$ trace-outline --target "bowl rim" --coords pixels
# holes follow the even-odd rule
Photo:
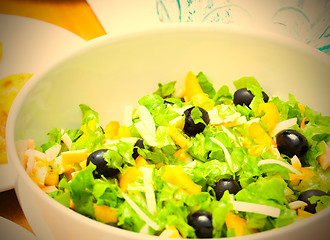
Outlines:
[[[15,185],[15,191],[17,192],[17,183],[19,178],[26,183],[33,193],[62,214],[68,215],[73,219],[91,227],[111,234],[115,232],[118,235],[135,239],[139,239],[142,235],[144,239],[157,240],[162,238],[141,233],[138,233],[104,224],[96,221],[65,207],[43,192],[32,180],[26,173],[17,154],[15,144],[15,128],[19,111],[24,103],[24,100],[29,93],[47,73],[56,68],[62,63],[76,57],[102,45],[113,44],[125,40],[131,40],[137,37],[142,37],[146,35],[156,35],[159,33],[164,33],[168,34],[182,32],[208,32],[213,31],[247,35],[255,37],[264,41],[272,42],[295,50],[317,59],[330,67],[330,56],[306,44],[284,36],[262,30],[237,26],[221,26],[208,23],[194,24],[184,23],[172,24],[165,24],[161,27],[144,29],[114,36],[105,35],[95,39],[91,40],[80,48],[63,56],[50,66],[33,75],[22,88],[15,99],[10,110],[7,120],[6,136],[8,160],[12,163],[15,170],[18,176]],[[288,232],[298,230],[330,214],[330,207],[302,221],[296,222],[279,228],[244,236],[221,238],[217,239],[243,239],[241,240],[263,239],[271,234],[280,236]]]

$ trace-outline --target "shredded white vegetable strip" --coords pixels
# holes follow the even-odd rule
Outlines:
[[[265,159],[267,160],[262,160],[258,162],[258,166],[266,164],[277,164],[282,166],[288,169],[294,173],[296,173],[298,175],[302,175],[302,173],[300,172],[292,166],[290,164],[283,162],[279,160],[271,159]]]
[[[209,110],[208,113],[210,119],[210,123],[208,124],[212,125],[219,124],[223,122],[222,118],[219,116],[218,111],[217,109],[211,109],[213,110]]]
[[[222,129],[228,136],[230,138],[234,141],[235,146],[238,147],[239,145],[237,142],[235,137],[226,127],[222,126],[221,127]]]
[[[190,109],[188,108],[192,107],[192,105],[188,105],[186,106],[185,106],[181,108],[173,108],[172,110],[179,114],[179,115],[183,115],[185,110]]]
[[[123,196],[128,203],[134,210],[146,223],[148,225],[155,230],[158,230],[160,228],[159,225],[149,218],[135,203],[127,194],[123,193],[122,194]]]
[[[139,106],[139,116],[141,120],[150,134],[150,135],[155,136],[156,130],[155,123],[151,114],[145,106]]]
[[[247,202],[235,201],[231,201],[229,202],[233,205],[233,209],[237,211],[250,212],[252,212],[266,215],[274,217],[279,217],[280,213],[280,210],[281,209],[270,206],[252,203]]]
[[[294,210],[299,208],[302,207],[309,205],[305,202],[298,200],[290,203],[289,202],[289,206],[291,209],[295,209]]]
[[[222,129],[229,137],[230,138],[235,141],[236,140],[235,137],[226,127],[222,126],[221,127]]]
[[[62,135],[61,139],[67,147],[69,150],[69,151],[73,150],[71,149],[72,141],[68,134],[66,133],[63,135]]]
[[[141,170],[143,174],[143,178],[145,191],[146,198],[148,209],[151,214],[154,214],[156,211],[156,203],[153,185],[152,175],[153,171],[153,169],[149,167],[141,167],[140,170]]]
[[[272,136],[274,136],[282,130],[286,129],[290,127],[291,127],[297,123],[297,118],[291,118],[293,119],[288,119],[278,123],[273,131]]]
[[[135,126],[142,137],[146,140],[149,145],[153,146],[157,145],[155,138],[156,134],[156,130],[155,123],[152,116],[146,107],[142,106],[139,106],[139,116],[141,120],[140,122],[135,123]]]
[[[185,117],[183,116],[179,116],[174,119],[169,121],[170,126],[171,125],[175,124],[180,121]]]
[[[143,122],[142,121],[138,121],[140,122],[135,123],[135,126],[141,136],[145,139],[148,144],[148,145],[152,146],[156,146],[157,144],[155,137],[155,135],[151,135],[150,133]]]
[[[233,165],[231,157],[227,149],[226,148],[220,141],[213,137],[210,137],[211,140],[215,143],[221,147],[224,152],[225,156],[225,158],[231,170],[233,170]]]

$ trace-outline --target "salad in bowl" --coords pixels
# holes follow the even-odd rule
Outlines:
[[[33,139],[21,140],[18,144],[18,151],[26,173],[48,195],[66,207],[96,221],[134,232],[169,238],[223,238],[253,234],[279,228],[304,220],[325,209],[330,203],[329,188],[329,154],[330,118],[299,102],[294,95],[288,93],[288,100],[284,100],[270,92],[266,92],[255,77],[242,77],[233,81],[234,91],[226,84],[216,89],[206,72],[194,73],[190,71],[181,82],[169,78],[167,83],[159,83],[156,90],[139,98],[137,104],[127,105],[123,112],[123,122],[109,119],[102,125],[97,111],[87,103],[78,104],[82,114],[81,127],[68,129],[58,128],[49,129],[47,140],[37,145]]]

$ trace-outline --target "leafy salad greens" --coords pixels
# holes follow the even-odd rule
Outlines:
[[[170,238],[211,238],[228,237],[251,234],[285,226],[311,216],[329,206],[329,158],[330,116],[324,116],[299,102],[290,93],[288,102],[276,97],[269,97],[254,77],[244,77],[233,82],[237,92],[231,93],[227,84],[217,90],[202,71],[197,76],[189,72],[182,86],[178,89],[176,81],[158,85],[158,90],[139,99],[137,108],[126,111],[124,123],[113,121],[102,127],[99,122],[98,113],[85,104],[79,105],[83,116],[81,126],[77,129],[53,129],[48,133],[49,141],[39,146],[34,146],[33,140],[25,140],[20,152],[27,172],[36,184],[59,203],[92,219],[132,231]]]

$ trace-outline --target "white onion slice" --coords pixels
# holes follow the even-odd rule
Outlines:
[[[149,218],[135,203],[127,194],[123,193],[122,194],[124,198],[133,209],[146,223],[149,226],[156,230],[158,230],[160,228],[159,225]]]
[[[271,206],[258,204],[246,202],[236,201],[231,201],[229,202],[233,205],[233,209],[237,211],[250,212],[252,212],[266,215],[274,217],[279,217],[280,213],[280,209]]]
[[[146,198],[148,209],[151,214],[154,214],[156,211],[156,203],[152,177],[153,169],[149,167],[141,167],[140,170],[142,171],[143,175],[144,186]]]
[[[282,166],[290,170],[290,171],[299,175],[302,175],[302,173],[300,172],[292,166],[290,164],[283,162],[279,160],[273,159],[265,159],[267,160],[262,160],[258,162],[258,166],[260,166],[266,164],[277,164]]]
[[[231,170],[233,171],[233,165],[231,157],[227,149],[220,141],[213,137],[210,137],[211,140],[215,143],[221,147],[224,152],[225,158]]]
[[[281,122],[278,123],[273,131],[272,136],[272,137],[274,136],[281,131],[285,129],[287,129],[291,127],[297,123],[297,118],[293,118],[291,119],[285,120]]]

